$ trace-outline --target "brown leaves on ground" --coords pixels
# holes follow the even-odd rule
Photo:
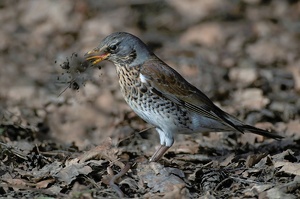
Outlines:
[[[297,194],[296,190],[300,188],[300,181],[299,153],[285,148],[291,148],[299,150],[299,146],[294,142],[274,141],[263,144],[254,143],[250,145],[244,144],[234,154],[232,150],[226,150],[228,143],[221,143],[216,147],[213,140],[209,140],[198,139],[200,146],[206,146],[200,150],[196,144],[186,142],[187,146],[198,148],[198,153],[207,154],[206,158],[200,158],[196,153],[194,156],[190,153],[192,149],[188,150],[183,149],[171,150],[160,163],[149,163],[146,157],[140,156],[128,158],[133,155],[125,150],[112,144],[112,140],[108,139],[100,145],[92,148],[85,152],[81,152],[71,146],[62,150],[61,146],[57,146],[53,143],[48,143],[48,150],[44,152],[45,142],[26,147],[19,141],[20,145],[1,144],[2,154],[1,168],[2,172],[1,178],[2,192],[10,192],[11,189],[25,194],[24,189],[50,196],[73,197],[75,193],[70,187],[81,186],[79,193],[92,198],[91,193],[104,197],[124,197],[183,198],[197,197],[201,195],[205,197],[228,197],[234,195],[238,197],[250,197],[261,196],[272,197],[276,195],[289,197],[293,198],[293,194]],[[2,141],[8,137],[6,133],[0,137]],[[234,147],[240,144],[232,142]],[[230,188],[234,192],[226,192]],[[257,151],[255,154],[248,151]],[[224,150],[218,150],[219,146]],[[88,194],[86,189],[91,190]]]

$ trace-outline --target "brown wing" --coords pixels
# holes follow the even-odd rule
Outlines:
[[[242,131],[239,129],[237,129],[236,125],[227,119],[226,118],[227,114],[217,107],[213,103],[208,97],[195,87],[186,81],[179,73],[157,58],[156,57],[144,63],[141,69],[141,73],[152,87],[152,92],[157,94],[170,100],[176,104],[184,107],[191,111],[195,112],[204,116],[218,121],[239,131]]]
[[[247,131],[258,134],[263,136],[270,137],[276,139],[280,139],[284,137],[271,133],[265,130],[261,129],[245,124],[234,117],[221,110],[221,109],[214,105],[212,101],[208,97],[195,87],[186,81],[180,74],[163,62],[154,56],[153,58],[144,64],[140,71],[144,77],[148,84],[152,85],[152,92],[153,92],[160,96],[168,99],[172,101],[176,104],[184,107],[191,111],[193,111],[206,117],[213,119],[241,132]]]

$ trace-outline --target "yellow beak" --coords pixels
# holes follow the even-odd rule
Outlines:
[[[96,48],[88,52],[83,56],[86,58],[84,59],[88,61],[93,60],[92,64],[94,65],[106,59],[110,54],[111,53],[106,53],[100,52],[102,51],[98,48]]]

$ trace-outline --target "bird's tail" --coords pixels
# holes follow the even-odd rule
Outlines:
[[[254,126],[244,124],[244,125],[237,126],[239,127],[237,128],[243,131],[243,132],[246,131],[260,135],[271,138],[278,140],[282,139],[283,138],[285,137],[269,132],[269,131],[254,127]]]
[[[242,122],[233,116],[232,116],[229,114],[224,112],[225,116],[224,118],[227,124],[228,125],[232,128],[237,130],[241,132],[242,133],[246,132],[250,132],[256,134],[271,138],[278,140],[279,140],[285,137],[278,135],[274,133],[269,132],[269,131],[254,127],[255,126],[248,125]]]

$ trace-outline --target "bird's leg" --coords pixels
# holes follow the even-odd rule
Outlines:
[[[161,159],[164,154],[170,147],[162,145],[161,145],[159,149],[156,150],[156,151],[152,156],[149,161],[152,162],[156,162],[160,159]]]

